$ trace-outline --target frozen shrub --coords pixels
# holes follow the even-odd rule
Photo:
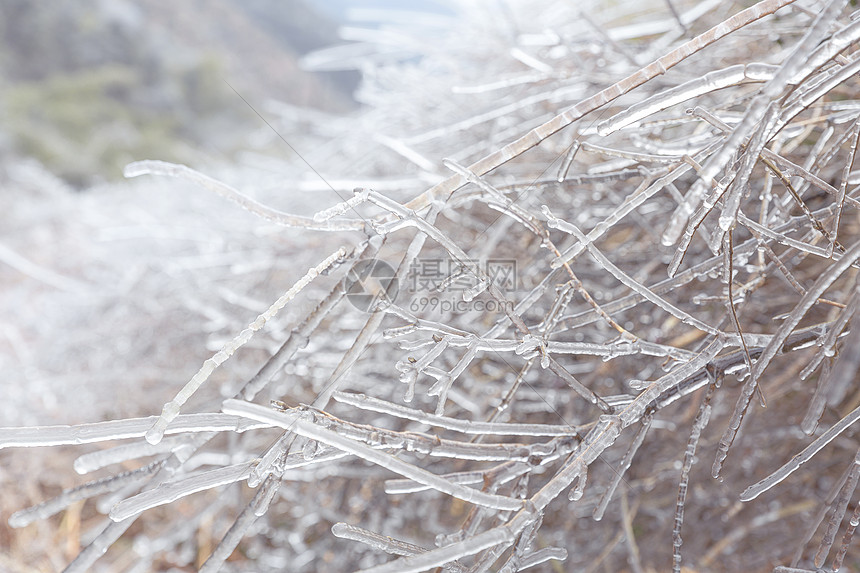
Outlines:
[[[368,110],[354,119],[315,126],[312,137],[335,141],[303,155],[321,178],[299,185],[339,196],[304,216],[275,210],[196,170],[156,161],[133,163],[126,175],[167,175],[197,183],[273,223],[334,236],[312,269],[219,347],[156,416],[65,427],[9,428],[0,431],[2,446],[41,446],[125,439],[120,445],[87,452],[74,462],[79,473],[127,466],[9,518],[14,527],[58,512],[78,500],[100,496],[106,525],[66,570],[85,571],[124,534],[141,568],[195,565],[201,570],[404,571],[518,571],[529,567],[570,570],[657,570],[808,571],[857,563],[851,538],[860,516],[854,493],[860,472],[860,453],[851,437],[857,408],[858,329],[858,171],[853,168],[860,129],[860,104],[856,99],[860,25],[843,2],[802,5],[786,0],[765,0],[741,11],[721,2],[655,3],[641,13],[628,5],[581,15],[562,3],[511,3],[503,12],[472,4],[456,19],[446,19],[447,41],[431,44],[384,29],[366,35],[358,62],[367,78],[359,94]],[[222,376],[219,397],[205,383],[302,292],[319,304],[295,316],[254,376]],[[308,66],[330,70],[342,61],[343,49],[309,57]],[[304,120],[292,110],[282,109],[277,127]]]

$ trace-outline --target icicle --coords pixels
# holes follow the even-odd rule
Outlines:
[[[543,487],[532,497],[531,502],[537,512],[541,511],[553,500],[572,484],[573,480],[577,478],[581,464],[589,465],[601,455],[604,450],[614,443],[621,431],[621,421],[618,416],[610,415],[601,415],[597,423],[588,434],[577,452],[571,455],[561,470]]]
[[[570,145],[560,166],[557,177],[557,181],[560,183],[565,181],[576,154],[581,146],[581,143],[579,139],[575,139]]]
[[[440,339],[431,350],[414,363],[410,362],[399,362],[396,366],[401,373],[400,377],[400,381],[408,385],[404,401],[411,402],[414,397],[414,391],[418,376],[422,372],[447,348],[451,338],[449,334]]]
[[[839,355],[831,371],[827,383],[829,387],[828,403],[833,406],[842,402],[848,392],[854,390],[857,372],[860,367],[860,319],[856,314],[851,323],[851,329],[841,347]]]
[[[801,429],[806,435],[811,436],[815,432],[826,405],[827,397],[826,393],[827,387],[826,383],[830,378],[831,369],[830,362],[825,362],[818,380],[811,400],[805,415],[801,423]]]
[[[712,384],[703,399],[702,404],[695,418],[685,452],[680,481],[673,526],[673,573],[680,573],[682,560],[681,551],[682,541],[681,532],[684,516],[684,510],[687,494],[689,479],[689,474],[695,461],[695,454],[701,434],[709,420],[711,409],[709,402],[716,386]]]
[[[821,342],[821,347],[812,359],[800,373],[800,379],[804,380],[812,374],[825,357],[831,357],[836,353],[834,349],[836,342],[843,333],[845,326],[854,316],[860,308],[860,289],[854,289],[848,303],[836,319],[830,326],[827,331],[827,335]],[[852,348],[852,346],[846,343],[845,347]]]
[[[313,440],[308,440],[302,448],[302,457],[307,461],[312,461],[317,453],[318,447],[318,443]]]
[[[587,465],[582,464],[578,470],[576,485],[568,492],[568,501],[577,501],[582,498],[587,481]]]
[[[462,297],[463,301],[468,302],[472,301],[488,289],[490,282],[488,278],[484,277],[478,280],[477,284],[463,291]]]
[[[550,560],[563,561],[567,559],[568,553],[566,549],[558,547],[545,547],[534,551],[521,557],[519,572]]]
[[[285,432],[277,439],[273,445],[269,447],[252,469],[248,477],[248,486],[254,488],[258,487],[270,474],[274,473],[276,464],[281,457],[285,455],[287,451],[292,445],[295,439],[295,435],[290,432]],[[295,414],[295,411],[290,412]]]

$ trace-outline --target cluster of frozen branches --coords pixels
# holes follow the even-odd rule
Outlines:
[[[860,453],[850,435],[860,413],[856,383],[860,356],[860,329],[853,328],[858,304],[860,170],[854,170],[860,123],[858,88],[860,20],[843,1],[764,0],[745,9],[717,1],[656,3],[646,14],[573,14],[567,5],[530,6],[528,15],[470,7],[449,45],[407,45],[395,32],[350,33],[373,48],[359,62],[368,78],[360,94],[369,108],[339,141],[306,154],[310,165],[325,165],[325,180],[304,184],[340,194],[313,215],[283,213],[191,168],[152,161],[131,164],[126,175],[164,175],[190,179],[273,223],[337,237],[320,262],[215,353],[156,416],[73,426],[1,429],[0,448],[131,440],[80,455],[73,468],[83,474],[124,463],[123,469],[70,489],[9,519],[17,527],[59,512],[78,500],[98,497],[107,523],[66,570],[85,571],[125,533],[144,560],[165,553],[193,560],[201,530],[218,537],[199,570],[244,570],[246,559],[227,560],[243,542],[256,570],[281,567],[402,573],[430,570],[511,572],[565,559],[564,570],[682,569],[813,571],[860,559],[852,539],[860,514],[854,491],[860,476]],[[304,288],[316,288],[319,304],[300,319],[251,379],[233,381],[226,398],[191,407],[187,403],[206,380]],[[140,516],[188,501],[153,529],[130,528]],[[317,54],[310,64],[330,70],[340,53]],[[230,496],[210,493],[233,483]]]

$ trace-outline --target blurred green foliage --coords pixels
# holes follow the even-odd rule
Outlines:
[[[83,186],[90,182],[91,174],[98,173],[108,178],[120,177],[123,164],[142,157],[158,157],[180,161],[187,152],[186,145],[176,138],[179,128],[176,117],[133,105],[131,94],[140,88],[140,79],[133,69],[119,65],[107,65],[49,78],[43,81],[21,83],[10,87],[5,94],[6,130],[19,150],[38,159],[52,171],[74,185]]]
[[[7,89],[4,98],[6,132],[21,152],[37,158],[52,171],[77,187],[86,185],[95,172],[109,179],[120,177],[124,164],[138,159],[151,157],[180,162],[187,160],[205,136],[204,125],[212,118],[234,117],[237,122],[243,121],[237,114],[243,110],[235,106],[225,88],[217,61],[205,58],[198,65],[175,73],[170,83],[178,86],[173,101],[165,101],[167,110],[151,105],[152,101],[141,101],[140,95],[148,91],[138,70],[127,66],[112,64],[49,77],[45,80],[19,83]]]

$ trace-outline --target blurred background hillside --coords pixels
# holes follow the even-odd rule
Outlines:
[[[61,1],[48,3],[8,0],[0,1],[0,76],[2,83],[0,126],[4,156],[13,153],[33,157],[69,184],[81,189],[101,179],[116,179],[127,162],[145,157],[157,157],[170,161],[188,161],[201,154],[229,157],[245,144],[243,137],[259,126],[259,122],[225,82],[226,77],[247,98],[267,97],[295,105],[342,113],[354,106],[352,94],[358,83],[358,72],[308,73],[299,68],[298,59],[304,54],[338,42],[337,29],[344,10],[322,13],[300,0],[277,2],[273,0],[196,2]]]

